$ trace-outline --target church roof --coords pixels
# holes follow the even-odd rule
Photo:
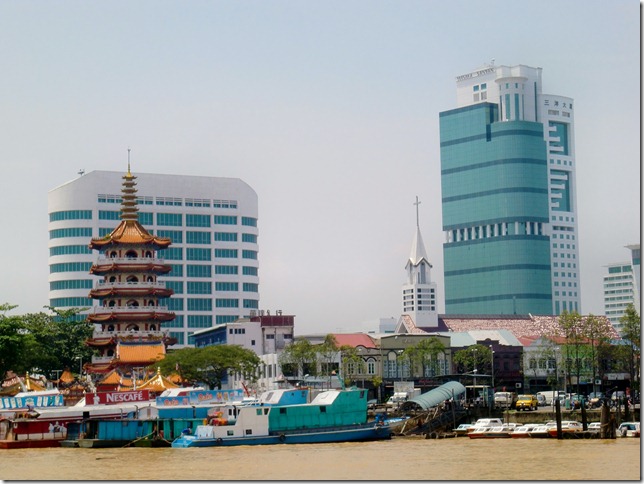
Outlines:
[[[407,314],[403,314],[400,318],[396,327],[395,333],[418,334],[422,334],[428,332],[416,326],[415,322],[411,316]]]
[[[418,265],[423,260],[429,264],[429,260],[426,251],[425,247],[419,227],[417,227],[416,232],[414,238],[412,242],[412,247],[410,257],[407,263],[411,263],[413,265]]]

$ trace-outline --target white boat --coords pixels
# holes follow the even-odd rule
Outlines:
[[[531,434],[528,434],[542,424],[534,423],[528,423],[517,427],[511,432],[510,437],[513,438],[529,438]]]
[[[617,428],[617,435],[623,437],[640,437],[640,422],[624,422]]]
[[[499,418],[483,418],[477,420],[472,427],[467,430],[468,434],[475,431],[482,429],[490,428],[496,426],[500,426],[505,423]]]
[[[562,433],[570,433],[583,431],[583,427],[582,423],[575,421],[561,421],[561,429]],[[551,437],[558,437],[558,432],[556,422],[553,427],[550,427],[548,431]]]
[[[499,426],[485,427],[481,427],[467,434],[469,438],[474,439],[485,438],[483,439],[496,438],[510,438],[510,434],[513,432],[517,425],[513,423],[508,424],[503,424]]]

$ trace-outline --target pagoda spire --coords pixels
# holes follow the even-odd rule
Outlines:
[[[121,220],[133,220],[138,221],[138,208],[136,198],[136,183],[134,180],[137,178],[131,174],[130,155],[131,149],[128,147],[128,165],[127,174],[123,178],[121,212],[120,216]]]

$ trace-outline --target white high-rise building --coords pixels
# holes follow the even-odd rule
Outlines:
[[[626,246],[631,252],[631,260],[627,262],[613,263],[606,266],[607,272],[603,278],[604,304],[604,312],[616,330],[621,333],[622,324],[620,320],[629,304],[633,304],[636,310],[640,312],[640,300],[641,302],[640,285],[641,265],[640,244]]]
[[[419,227],[418,220],[418,198],[416,198],[417,216],[417,225],[410,256],[405,267],[407,280],[402,289],[402,313],[411,316],[416,326],[429,327],[438,327],[438,317],[436,301],[436,283],[431,281],[431,270],[432,266],[429,261]]]
[[[499,105],[499,121],[528,121],[541,123],[547,148],[548,168],[549,224],[544,225],[542,234],[550,236],[553,314],[559,314],[564,310],[582,312],[581,305],[578,228],[575,148],[574,141],[574,118],[573,99],[557,95],[543,94],[542,89],[542,69],[523,65],[509,66],[496,66],[493,62],[478,69],[457,77],[457,105],[461,107],[484,103],[494,103]],[[514,164],[512,153],[508,153],[505,162]]]
[[[168,275],[158,278],[174,291],[167,308],[176,313],[175,321],[165,325],[181,347],[188,344],[188,336],[197,330],[247,317],[259,308],[258,215],[257,193],[241,179],[227,178],[136,173],[139,223],[155,235],[171,238],[172,245],[157,255],[173,268]],[[51,190],[48,195],[49,229],[49,305],[62,309],[92,306],[94,302],[87,295],[99,279],[88,272],[97,255],[89,249],[90,238],[107,236],[118,224],[120,219],[122,172],[93,171]]]

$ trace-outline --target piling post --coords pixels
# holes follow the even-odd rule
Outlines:
[[[582,426],[583,431],[587,431],[588,430],[587,417],[586,410],[583,400],[581,403],[581,408],[582,424],[583,428]]]
[[[603,400],[601,408],[601,412],[600,423],[601,421],[600,430],[600,438],[603,439],[609,438],[609,420],[610,410],[607,404],[607,400]]]
[[[558,398],[555,403],[556,426],[557,428],[557,439],[561,440],[563,438],[562,433],[561,413],[560,402]]]

